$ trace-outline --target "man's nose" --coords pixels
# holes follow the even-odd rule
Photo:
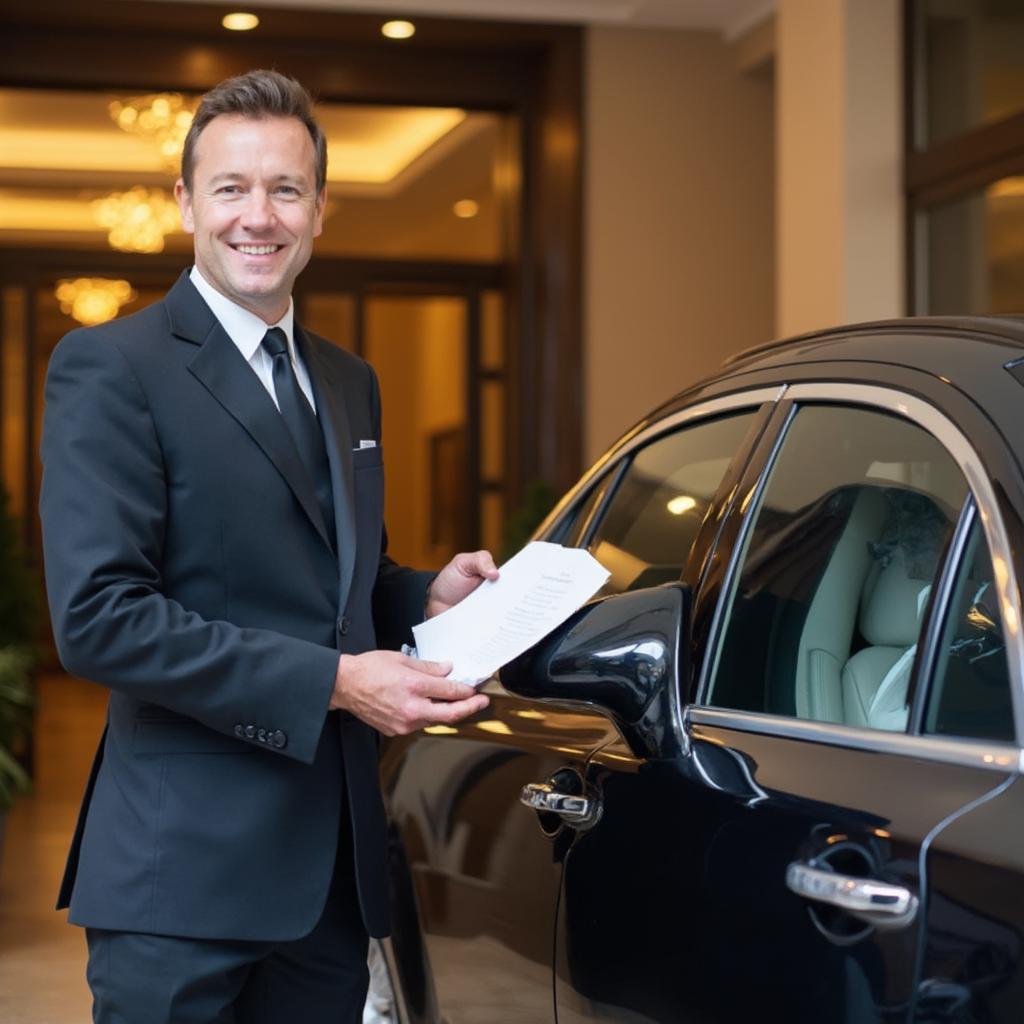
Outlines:
[[[271,226],[274,216],[272,205],[268,193],[261,189],[252,189],[246,198],[240,221],[241,219],[242,226],[252,230],[256,230]]]

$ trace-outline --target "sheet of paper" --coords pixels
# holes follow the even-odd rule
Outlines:
[[[609,573],[585,550],[544,542],[531,542],[500,568],[500,579],[482,583],[475,591],[453,608],[412,628],[419,658],[454,664],[450,677],[476,684],[488,679],[496,670],[538,642],[595,594],[609,577]]]

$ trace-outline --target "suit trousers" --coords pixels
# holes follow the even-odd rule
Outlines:
[[[355,1024],[361,1023],[368,985],[368,937],[360,915],[349,830],[343,827],[331,887],[322,916],[310,934],[290,942],[209,940],[90,929],[86,929],[89,952],[87,978],[94,997],[93,1024]]]

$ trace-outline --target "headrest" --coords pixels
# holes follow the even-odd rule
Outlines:
[[[907,647],[917,642],[921,619],[931,588],[930,581],[911,578],[908,573],[904,554],[899,548],[890,553],[887,564],[878,564],[867,577],[862,597],[859,624],[860,632],[870,645],[877,646]]]

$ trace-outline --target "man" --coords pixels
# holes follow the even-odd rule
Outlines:
[[[291,289],[322,227],[327,147],[302,86],[274,72],[256,71],[222,83],[204,97],[186,141],[177,193],[185,227],[194,237],[195,263],[163,300],[132,317],[68,334],[53,355],[47,378],[41,506],[48,592],[57,646],[67,670],[111,688],[107,726],[90,779],[59,902],[87,932],[95,1020],[104,1024],[357,1021],[365,998],[367,936],[387,933],[386,834],[377,776],[377,731],[395,735],[481,711],[487,699],[444,676],[449,669],[378,648],[378,639],[397,646],[414,622],[454,604],[497,571],[487,552],[458,556],[435,578],[396,566],[385,555],[379,395],[374,372],[361,360],[302,330],[292,317]]]

